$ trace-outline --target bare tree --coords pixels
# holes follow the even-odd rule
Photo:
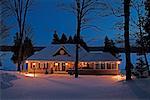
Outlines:
[[[79,42],[81,38],[80,35],[82,30],[89,28],[94,28],[99,30],[100,29],[96,26],[91,24],[91,20],[92,20],[94,19],[90,17],[93,16],[99,15],[98,14],[98,13],[100,9],[104,11],[107,7],[107,5],[101,0],[73,0],[69,5],[65,4],[62,4],[60,5],[61,7],[62,8],[69,11],[73,12],[76,18],[76,34],[77,38],[76,45],[76,53],[75,68],[75,78],[78,78],[78,70],[79,54]]]
[[[18,27],[18,31],[20,40],[19,52],[18,50],[19,54],[18,59],[17,65],[18,63],[18,71],[20,71],[20,66],[22,62],[21,55],[22,57],[22,48],[23,48],[22,46],[26,36],[26,28],[27,24],[26,22],[27,18],[27,14],[31,5],[33,0],[2,0],[4,1],[3,3],[2,14],[6,16],[13,15],[15,18],[17,22]]]
[[[2,42],[6,40],[5,39],[9,36],[10,26],[5,23],[5,22],[7,18],[8,17],[3,18],[3,11],[2,11],[4,4],[4,0],[0,0],[0,44],[4,43]],[[3,53],[1,53],[0,56],[0,66],[2,66],[2,60],[5,54]]]
[[[10,28],[2,21],[0,21],[0,39],[1,41],[0,42],[8,36],[9,34],[8,35]]]
[[[149,67],[147,58],[147,54],[146,54],[148,50],[149,46],[148,47],[148,42],[147,38],[149,34],[146,32],[145,32],[144,28],[146,21],[145,23],[146,19],[146,12],[144,8],[145,8],[145,0],[140,0],[140,1],[138,0],[134,0],[136,1],[132,1],[132,3],[131,3],[134,10],[135,10],[137,18],[136,20],[132,19],[133,25],[135,25],[136,29],[137,29],[136,32],[137,39],[136,43],[137,41],[137,45],[139,48],[140,55],[141,54],[144,56],[145,60],[148,70],[149,70]]]
[[[8,17],[6,16],[4,16],[4,11],[8,11],[3,9],[5,5],[4,4],[5,1],[4,0],[0,0],[0,39],[1,41],[0,42],[7,37],[9,32],[10,28],[5,22],[6,21]]]

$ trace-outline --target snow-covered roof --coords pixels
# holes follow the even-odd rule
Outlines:
[[[27,60],[41,60],[56,61],[75,61],[76,53],[76,45],[74,44],[53,44],[45,48],[33,55],[28,58]],[[80,46],[79,49],[79,61],[118,61],[118,59],[117,59],[109,53],[104,52],[98,53],[91,53],[87,52],[84,48]],[[55,55],[61,48],[65,49],[65,51],[69,54],[67,55]]]

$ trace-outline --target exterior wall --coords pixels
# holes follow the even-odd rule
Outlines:
[[[91,75],[96,74],[94,75],[101,74],[105,74],[109,75],[110,74],[112,75],[119,74],[119,70],[117,61],[105,61],[103,62],[79,62],[79,74],[93,74]],[[62,72],[66,72],[68,71],[69,74],[69,71],[67,70],[74,70],[74,62],[63,62],[59,61],[61,62],[47,61],[28,61],[28,70],[26,70],[30,73],[45,73],[47,69],[48,73]],[[64,70],[62,66],[65,66],[65,68]]]

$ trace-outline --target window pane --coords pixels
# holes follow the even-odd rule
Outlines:
[[[98,63],[96,63],[96,69],[100,69],[100,67]]]

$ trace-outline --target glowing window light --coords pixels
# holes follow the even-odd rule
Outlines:
[[[55,66],[58,66],[58,63],[55,63]]]
[[[25,62],[28,63],[28,61]]]

